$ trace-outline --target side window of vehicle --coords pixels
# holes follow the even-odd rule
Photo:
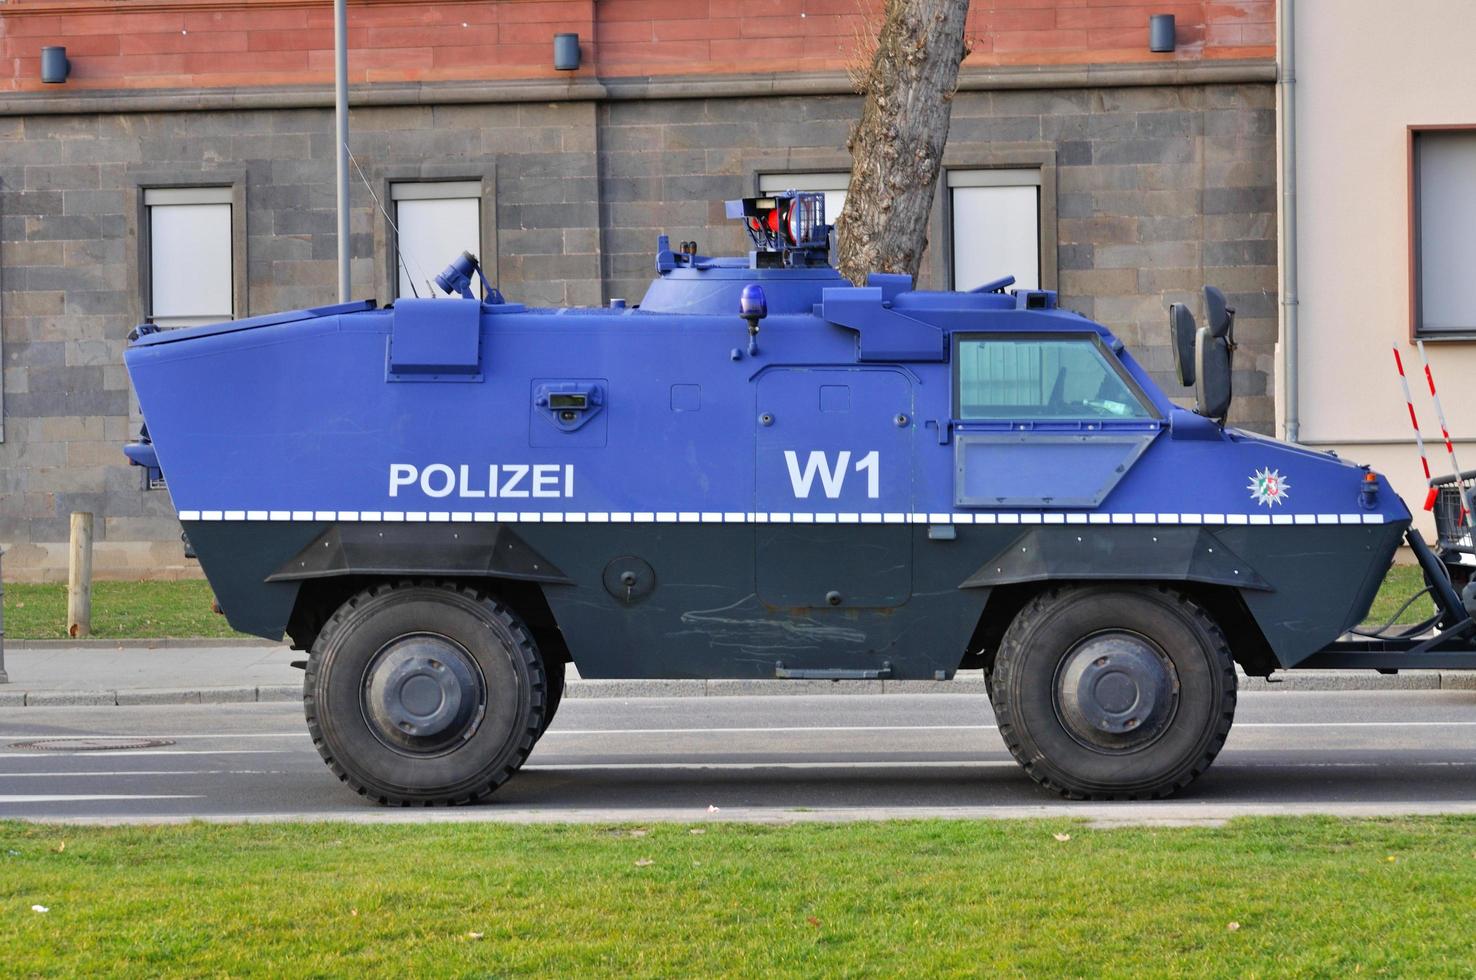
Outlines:
[[[957,337],[954,355],[955,386],[954,395],[955,417],[962,421],[1119,419],[1148,419],[1158,417],[1156,412],[1095,335],[1002,335]]]

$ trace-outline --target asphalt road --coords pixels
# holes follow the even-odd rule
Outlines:
[[[484,805],[433,810],[385,808],[366,803],[331,775],[308,740],[299,707],[289,704],[81,708],[35,708],[0,713],[0,818],[126,822],[208,819],[500,820],[794,820],[948,816],[1080,816],[1099,822],[1201,822],[1254,813],[1376,814],[1476,811],[1476,691],[1244,693],[1230,742],[1211,771],[1176,800],[1144,804],[1071,804],[1039,789],[1016,766],[1001,743],[986,701],[977,695],[891,695],[569,700],[521,773]],[[16,746],[29,739],[106,736],[155,737],[169,744],[134,750],[59,751]]]

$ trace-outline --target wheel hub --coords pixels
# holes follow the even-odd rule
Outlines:
[[[434,754],[462,742],[474,733],[485,712],[486,696],[484,679],[472,656],[462,647],[446,637],[430,634],[411,634],[390,642],[375,655],[365,671],[362,693],[364,715],[376,737],[391,747],[420,754]]]
[[[1089,747],[1110,751],[1130,751],[1153,741],[1166,729],[1178,704],[1178,677],[1172,663],[1158,647],[1137,634],[1114,632],[1095,635],[1075,645],[1062,660],[1053,694],[1058,715],[1074,739]]]

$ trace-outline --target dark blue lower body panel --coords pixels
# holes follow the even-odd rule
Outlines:
[[[905,680],[951,676],[967,652],[993,587],[1088,581],[1186,581],[1193,587],[1233,587],[1234,578],[1205,580],[1203,567],[1230,576],[1240,564],[1257,587],[1237,589],[1281,667],[1290,667],[1332,642],[1366,613],[1406,525],[1212,527],[1186,539],[1205,549],[1223,548],[1237,559],[1229,564],[1183,560],[1148,573],[1141,557],[1168,540],[1167,528],[1149,524],[1103,529],[1066,525],[798,525],[790,527],[741,523],[599,524],[569,523],[403,524],[201,521],[185,526],[233,628],[274,639],[283,636],[303,583],[338,577],[447,577],[531,583],[541,590],[581,675],[588,678],[771,678],[782,672],[873,672]],[[1024,548],[1040,549],[1050,556],[1046,565],[1010,576],[1008,561]],[[1087,546],[1093,535],[1112,547]]]

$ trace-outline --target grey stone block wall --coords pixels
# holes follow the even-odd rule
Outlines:
[[[143,316],[139,232],[142,187],[219,181],[244,189],[244,265],[238,284],[238,316],[335,300],[332,115],[322,108],[23,117],[0,126],[0,328],[3,332],[4,442],[0,444],[0,540],[8,576],[57,577],[64,573],[68,513],[94,511],[99,575],[166,576],[198,574],[182,557],[168,496],[140,491],[138,471],[125,466],[118,446],[134,434],[122,357],[127,332]],[[375,193],[384,196],[390,179],[482,179],[494,201],[484,213],[484,246],[510,299],[541,305],[599,305],[617,296],[637,302],[651,279],[656,235],[697,240],[706,254],[739,254],[749,247],[740,227],[724,220],[721,200],[752,192],[758,172],[849,169],[844,143],[859,105],[852,96],[626,102],[376,107],[352,113],[353,151]],[[1269,432],[1273,421],[1272,355],[1276,329],[1274,94],[1269,84],[959,93],[955,100],[949,159],[1029,159],[1053,162],[1055,269],[1063,302],[1115,330],[1170,392],[1176,394],[1167,346],[1167,304],[1199,301],[1199,286],[1218,283],[1239,310],[1235,422]],[[355,174],[352,225],[356,293],[384,298],[390,279],[387,223]],[[941,190],[920,285],[946,287],[945,191]]]

